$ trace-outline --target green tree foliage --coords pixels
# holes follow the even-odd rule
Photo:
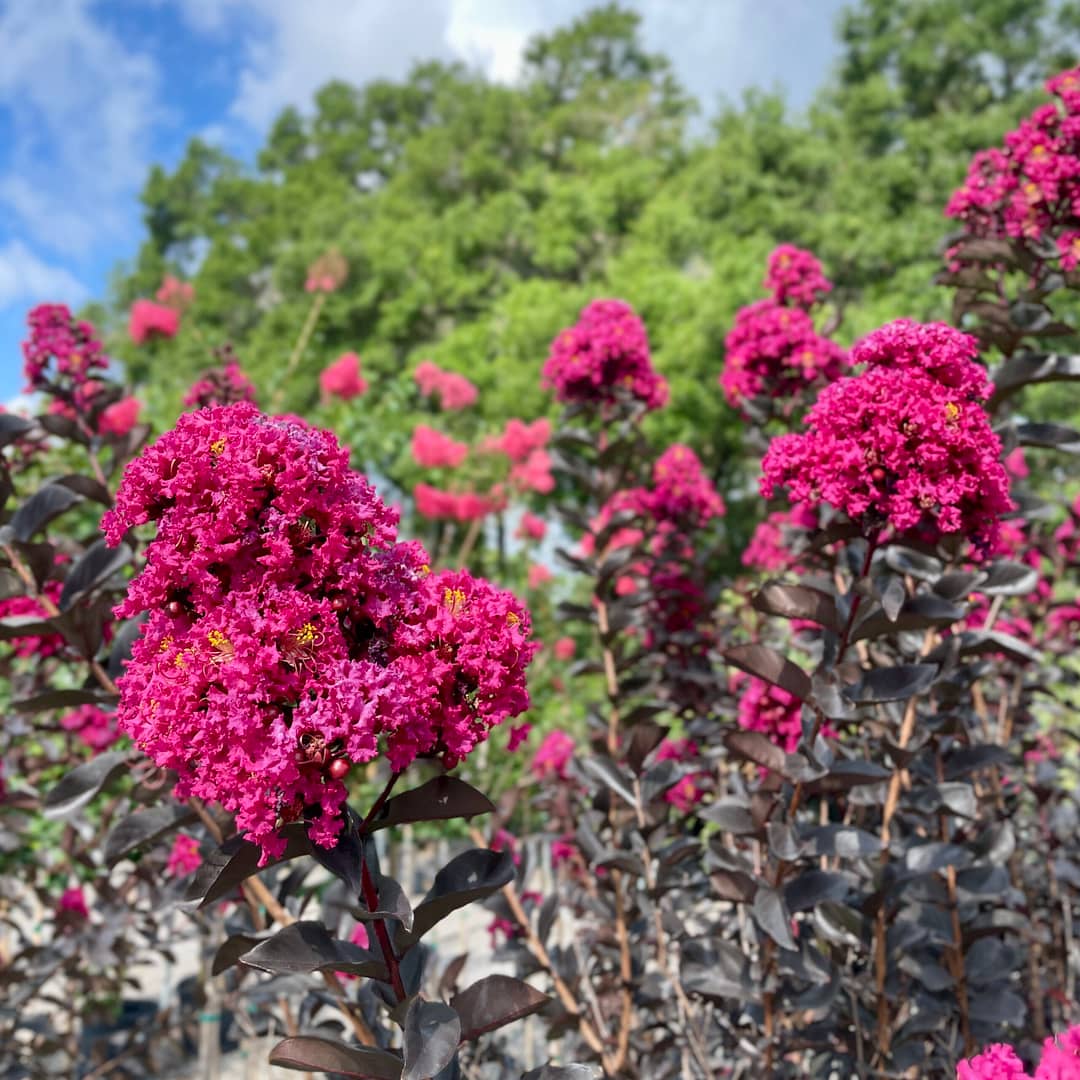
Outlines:
[[[643,49],[636,15],[612,4],[530,44],[518,85],[497,85],[457,64],[421,63],[404,82],[330,83],[317,94],[311,113],[289,107],[279,116],[252,168],[195,139],[172,173],[155,167],[142,194],[148,235],[131,269],[114,280],[116,308],[153,293],[166,271],[188,272],[196,284],[198,333],[156,351],[117,347],[163,422],[176,412],[182,391],[208,362],[208,347],[228,339],[261,388],[277,385],[311,301],[303,289],[307,265],[332,246],[347,256],[350,280],[328,300],[315,334],[284,390],[287,407],[302,412],[317,400],[316,373],[344,350],[359,351],[373,391],[350,413],[357,427],[381,432],[362,447],[369,466],[392,473],[415,420],[409,373],[423,357],[467,374],[482,390],[474,424],[494,428],[510,415],[536,416],[550,407],[538,375],[550,339],[592,297],[616,294],[634,303],[649,327],[658,365],[672,381],[672,407],[652,420],[657,436],[693,442],[717,472],[734,460],[742,429],[715,386],[726,332],[738,307],[758,297],[766,252],[782,240],[813,248],[836,283],[847,341],[894,316],[945,317],[949,297],[931,285],[946,224],[941,210],[975,149],[994,142],[1032,105],[1039,82],[1077,52],[1079,18],[1074,5],[1039,0],[859,0],[839,21],[842,54],[835,76],[805,116],[792,116],[779,97],[754,92],[716,117],[703,136],[687,136],[694,105],[680,89],[668,61]]]

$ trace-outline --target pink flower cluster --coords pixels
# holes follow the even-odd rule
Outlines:
[[[462,464],[468,454],[468,445],[457,441],[437,430],[426,425],[418,425],[413,432],[411,443],[412,454],[416,463],[423,468],[456,468]]]
[[[202,862],[199,843],[195,838],[179,832],[175,838],[166,863],[166,870],[173,877],[185,877],[198,869]]]
[[[119,438],[129,433],[136,425],[141,408],[141,404],[135,397],[127,396],[106,407],[101,413],[97,422],[98,431],[103,434],[110,434]]]
[[[503,508],[506,504],[505,498],[496,490],[484,496],[473,491],[453,492],[440,489],[424,483],[419,483],[412,489],[417,513],[429,519],[447,519],[462,522],[482,518]]]
[[[782,244],[772,251],[768,257],[766,276],[762,284],[773,296],[777,303],[808,309],[812,308],[833,288],[832,284],[824,275],[821,263],[811,252],[789,244]]]
[[[437,396],[440,408],[446,411],[454,411],[470,406],[475,403],[478,397],[478,389],[467,378],[459,373],[443,370],[431,361],[425,359],[417,367],[413,375],[421,394],[426,397]]]
[[[182,313],[193,303],[195,293],[194,286],[190,283],[182,281],[171,275],[166,275],[154,298],[165,306],[173,308]]]
[[[539,542],[543,540],[546,534],[547,526],[543,519],[527,511],[522,514],[517,530],[515,532],[515,537],[519,539],[528,539]]]
[[[126,468],[114,507],[102,520],[107,539],[115,545],[129,528],[151,521],[158,524],[145,564],[116,613],[119,619],[150,612],[120,685],[119,725],[158,766],[177,772],[176,795],[221,802],[267,859],[281,852],[280,825],[305,817],[314,842],[333,847],[339,834],[349,766],[385,754],[393,770],[402,770],[419,755],[436,755],[452,767],[485,738],[491,728],[528,707],[524,671],[534,652],[528,613],[512,595],[462,571],[429,572],[421,545],[396,541],[396,514],[384,505],[366,479],[348,468],[348,455],[332,434],[261,415],[252,405],[244,403],[190,412]]]
[[[553,730],[546,735],[531,762],[530,769],[537,778],[542,779],[553,776],[563,779],[567,778],[569,764],[573,756],[575,745],[573,738],[568,734],[560,730]]]
[[[254,402],[256,398],[255,387],[235,359],[229,359],[220,366],[204,372],[196,382],[190,387],[183,400],[184,407],[198,409],[214,406],[228,405],[240,402]]]
[[[91,704],[84,704],[61,718],[61,727],[77,736],[80,740],[96,752],[102,751],[116,742],[119,737],[115,715],[107,712]]]
[[[42,304],[32,309],[28,315],[29,337],[22,345],[27,393],[44,392],[66,407],[86,411],[100,391],[101,386],[94,373],[106,370],[108,361],[94,327],[88,322],[75,319],[65,305]]]
[[[13,639],[8,643],[15,656],[27,659],[43,660],[62,651],[66,645],[66,640],[60,633],[22,636]],[[29,617],[42,620],[49,619],[49,613],[34,596],[18,595],[0,599],[0,618],[4,619]],[[43,593],[54,604],[58,604],[62,590],[62,582],[51,578],[43,587]]]
[[[176,308],[167,306],[143,299],[139,299],[134,302],[131,308],[128,327],[130,339],[138,346],[155,337],[172,338],[178,333],[180,322],[180,313]]]
[[[653,487],[641,495],[642,506],[657,522],[677,525],[686,530],[698,530],[704,528],[711,519],[725,515],[726,509],[724,501],[705,472],[699,459],[692,449],[682,444],[672,444],[656,461],[653,468]]]
[[[555,482],[551,470],[551,458],[545,448],[551,436],[551,422],[545,418],[538,419],[530,424],[518,418],[512,418],[507,421],[502,435],[487,438],[481,445],[482,450],[489,453],[500,453],[506,455],[511,463],[509,482],[517,491],[534,491],[546,494],[554,490]]]
[[[909,362],[910,324],[903,322],[883,327],[862,344],[876,359],[861,375],[840,380],[825,389],[806,417],[807,432],[774,438],[764,458],[761,492],[768,499],[779,488],[788,487],[792,503],[813,507],[824,501],[843,511],[870,536],[889,524],[899,533],[924,525],[939,533],[964,533],[980,547],[994,543],[1001,515],[1012,508],[1007,474],[1001,462],[1001,443],[977,399],[981,369],[970,359],[967,371],[961,362],[968,336],[942,326],[925,335],[936,344],[916,362]]]
[[[737,407],[747,399],[761,398],[795,400],[810,388],[839,378],[848,366],[847,354],[838,344],[816,332],[811,316],[803,309],[785,306],[773,299],[764,299],[740,309],[725,340],[724,366],[719,382],[729,403]]]
[[[348,276],[348,264],[343,255],[336,251],[330,251],[317,258],[308,268],[304,289],[310,293],[317,292],[327,294],[337,291],[344,283]]]
[[[973,156],[965,182],[950,198],[945,214],[961,220],[970,236],[1011,239],[1030,244],[1049,240],[1057,249],[1062,270],[1073,270],[1080,262],[1080,68],[1072,68],[1047,81],[1045,90],[1059,100],[1039,106],[1017,129],[1006,134],[1003,147],[981,150]]]
[[[360,358],[356,353],[347,352],[325,368],[319,376],[320,389],[324,402],[333,396],[346,401],[365,394],[369,385],[360,372]]]
[[[633,399],[651,410],[662,407],[668,402],[669,392],[667,381],[653,368],[645,325],[628,304],[619,300],[596,300],[586,307],[575,325],[560,332],[553,342],[543,369],[544,387],[554,388],[558,401],[613,405],[620,400]]]
[[[702,782],[709,776],[704,770],[686,775],[664,793],[665,801],[682,813],[687,813],[704,798],[705,793]],[[668,760],[683,763],[694,762],[699,756],[699,747],[690,738],[681,739],[664,739],[657,748],[654,759],[657,763]]]
[[[90,914],[82,888],[78,886],[67,888],[62,894],[57,905],[57,914],[71,916],[84,920],[89,919]]]
[[[732,679],[733,690],[746,685],[739,699],[737,717],[738,725],[745,730],[761,732],[787,753],[792,753],[797,747],[802,734],[801,713],[803,703],[785,690],[755,677],[747,677],[738,672]]]
[[[743,553],[741,561],[744,566],[766,572],[775,572],[793,567],[795,559],[791,549],[793,535],[799,531],[816,530],[818,523],[817,512],[799,504],[786,510],[774,511],[756,526],[749,543]]]
[[[1011,1046],[1004,1044],[993,1044],[977,1056],[959,1063],[957,1070],[957,1080],[1080,1080],[1080,1025],[1069,1028],[1065,1033],[1044,1040],[1040,1062],[1036,1069],[1033,1077],[1026,1072],[1024,1065]]]

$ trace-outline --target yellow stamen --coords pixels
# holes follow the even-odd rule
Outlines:
[[[458,615],[463,609],[467,599],[464,591],[460,589],[454,589],[446,588],[444,591],[444,603],[452,615]]]
[[[511,625],[516,625],[520,623],[520,618],[517,614],[513,612],[509,612],[506,616],[506,621]]]
[[[223,437],[216,440],[210,444],[210,451],[214,456],[218,456],[224,451],[227,441],[225,437]]]
[[[315,626],[311,622],[307,622],[294,632],[294,638],[297,644],[302,647],[308,647],[314,644],[316,640],[317,632]]]
[[[945,412],[948,420],[953,421],[959,417],[961,409],[957,405],[949,401],[945,406]]]
[[[162,652],[166,652],[172,647],[174,640],[171,635],[166,635],[161,641],[159,645],[159,650]]]

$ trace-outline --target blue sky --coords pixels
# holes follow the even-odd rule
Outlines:
[[[189,138],[197,134],[250,161],[277,111],[289,103],[307,108],[315,89],[333,77],[361,84],[373,78],[403,77],[414,60],[436,57],[462,59],[500,79],[513,80],[523,45],[531,34],[568,22],[590,6],[589,0],[0,0],[0,245],[0,402],[19,392],[24,312],[37,301],[60,300],[75,304],[105,293],[110,270],[133,255],[143,236],[137,195],[151,163],[175,164]],[[735,99],[748,86],[784,89],[793,106],[802,106],[827,75],[836,54],[832,28],[845,0],[630,0],[642,14],[645,43],[671,57],[683,82],[710,111],[721,98]]]

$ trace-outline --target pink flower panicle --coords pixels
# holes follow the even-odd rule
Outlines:
[[[144,299],[139,299],[134,302],[131,308],[128,327],[130,338],[134,344],[141,345],[154,337],[171,338],[178,333],[180,322],[180,313],[176,308],[166,306]]]
[[[424,360],[415,368],[414,377],[421,394],[426,397],[438,396],[440,408],[446,411],[455,411],[468,407],[475,403],[478,397],[478,389],[466,377],[456,372],[445,371],[429,360]]]
[[[546,535],[547,527],[545,520],[527,511],[522,514],[517,530],[515,532],[515,537],[519,539],[528,539],[538,542],[542,541]]]
[[[198,409],[244,402],[255,402],[256,394],[254,386],[235,359],[228,359],[220,366],[204,372],[188,391],[183,400],[184,407]]]
[[[425,425],[418,425],[413,432],[411,446],[414,461],[423,468],[457,468],[463,463],[468,454],[469,448],[467,444],[455,440],[442,432]]]
[[[705,472],[699,459],[692,449],[682,444],[673,444],[657,459],[653,469],[653,488],[642,495],[643,506],[656,521],[676,524],[688,532],[703,529],[709,521],[726,513],[724,501]]]
[[[61,727],[77,736],[83,743],[98,752],[108,748],[119,739],[115,715],[108,713],[92,704],[84,704],[61,718]]]
[[[1007,474],[1001,462],[1001,444],[980,404],[967,400],[962,388],[947,386],[934,376],[949,369],[949,354],[940,359],[930,355],[921,367],[875,363],[859,376],[841,380],[825,388],[806,417],[806,433],[782,435],[772,441],[763,461],[762,494],[769,499],[779,487],[788,487],[792,503],[812,508],[823,502],[843,511],[869,535],[888,525],[900,534],[923,526],[940,534],[963,533],[981,547],[994,544],[1001,515],[1012,509]]]
[[[58,901],[57,914],[73,916],[84,920],[89,919],[90,914],[82,887],[74,886],[65,890]]]
[[[551,435],[551,421],[543,417],[531,423],[513,417],[507,421],[502,434],[485,439],[481,447],[485,452],[505,454],[514,463],[523,463],[535,452],[547,446]]]
[[[319,292],[327,294],[338,291],[348,278],[348,264],[343,255],[336,251],[332,250],[319,257],[309,266],[305,283],[305,290],[310,293]]]
[[[166,275],[154,298],[161,304],[183,313],[193,303],[195,293],[194,286],[188,282],[184,282],[172,275]]]
[[[166,865],[166,870],[169,875],[179,878],[185,877],[198,869],[202,862],[199,843],[195,838],[179,832],[175,838]]]
[[[845,373],[849,363],[845,350],[829,339],[817,333],[810,315],[800,308],[786,306],[774,299],[765,299],[742,308],[737,312],[734,324],[725,339],[724,367],[718,380],[730,405],[740,407],[745,400],[762,398],[795,401],[813,387],[833,381]]]
[[[563,779],[567,778],[569,764],[573,756],[575,744],[573,738],[568,734],[560,730],[553,730],[546,735],[531,762],[530,769],[537,778],[542,779],[553,776]]]
[[[820,261],[810,252],[790,244],[784,244],[777,247],[768,257],[767,272],[762,285],[770,292],[777,303],[808,309],[814,306],[833,288],[832,284],[824,275]]]
[[[58,654],[67,647],[66,639],[59,633],[21,635],[12,639],[8,645],[15,656],[25,659],[43,660]],[[17,595],[0,600],[0,618],[33,616],[44,621],[51,616],[35,596]],[[50,578],[43,587],[44,595],[54,604],[58,604],[62,591],[62,582]],[[6,650],[0,644],[0,656]]]
[[[958,1063],[957,1080],[1080,1080],[1080,1024],[1060,1034],[1046,1038],[1043,1044],[1041,1058],[1033,1077],[1025,1071],[1024,1065],[1012,1047],[1006,1044],[993,1044],[974,1057]]]
[[[653,368],[645,326],[628,303],[618,300],[595,300],[584,309],[577,324],[560,332],[553,342],[543,370],[544,387],[554,388],[558,401],[610,405],[629,398],[652,410],[662,407],[668,402],[669,392],[667,381]]]
[[[512,595],[462,571],[429,572],[421,545],[396,541],[396,515],[383,504],[365,478],[349,470],[347,453],[330,433],[263,416],[249,403],[190,412],[126,468],[115,503],[102,522],[109,543],[116,544],[128,528],[152,521],[158,525],[143,569],[116,610],[118,618],[150,613],[120,684],[119,725],[158,766],[177,772],[176,795],[218,802],[237,815],[237,826],[271,858],[282,851],[281,824],[306,816],[313,841],[332,847],[340,830],[348,767],[384,754],[397,771],[420,755],[437,755],[451,768],[501,723],[526,709],[525,669],[534,652],[528,613]]]
[[[320,391],[324,402],[334,397],[347,401],[363,395],[368,390],[368,383],[361,374],[359,356],[352,352],[347,352],[325,368],[319,376]]]
[[[108,406],[102,411],[98,419],[98,431],[104,434],[110,434],[119,438],[128,434],[136,425],[141,407],[141,403],[135,397],[127,396]]]
[[[560,638],[555,641],[552,647],[555,658],[560,661],[565,662],[573,658],[576,652],[576,641],[571,637],[566,636]]]
[[[793,753],[797,747],[802,735],[802,703],[785,690],[755,677],[750,677],[739,698],[737,718],[740,727],[745,730],[761,732],[787,753]],[[734,680],[736,687],[744,684],[741,675]]]
[[[505,507],[507,501],[495,490],[484,496],[472,491],[454,492],[439,489],[427,484],[418,483],[413,490],[416,511],[420,516],[434,520],[445,519],[463,522],[485,517]]]
[[[42,304],[32,309],[28,316],[29,336],[22,346],[24,358],[25,393],[44,392],[66,406],[86,411],[101,388],[94,373],[103,372],[109,365],[95,328],[88,322],[75,319],[66,305]]]
[[[749,543],[743,553],[741,561],[744,566],[766,572],[772,572],[793,568],[797,557],[792,550],[793,539],[799,531],[814,531],[818,524],[816,512],[803,506],[797,506],[784,510],[774,511],[756,526]]]
[[[1056,250],[1061,270],[1068,272],[1080,265],[1080,93],[1080,68],[1072,68],[1046,82],[1046,91],[1058,100],[1039,106],[1018,128],[1005,134],[1004,146],[981,150],[973,156],[965,182],[951,197],[944,213],[961,221],[969,236],[1012,240],[1026,246],[1043,260],[1048,247]]]

